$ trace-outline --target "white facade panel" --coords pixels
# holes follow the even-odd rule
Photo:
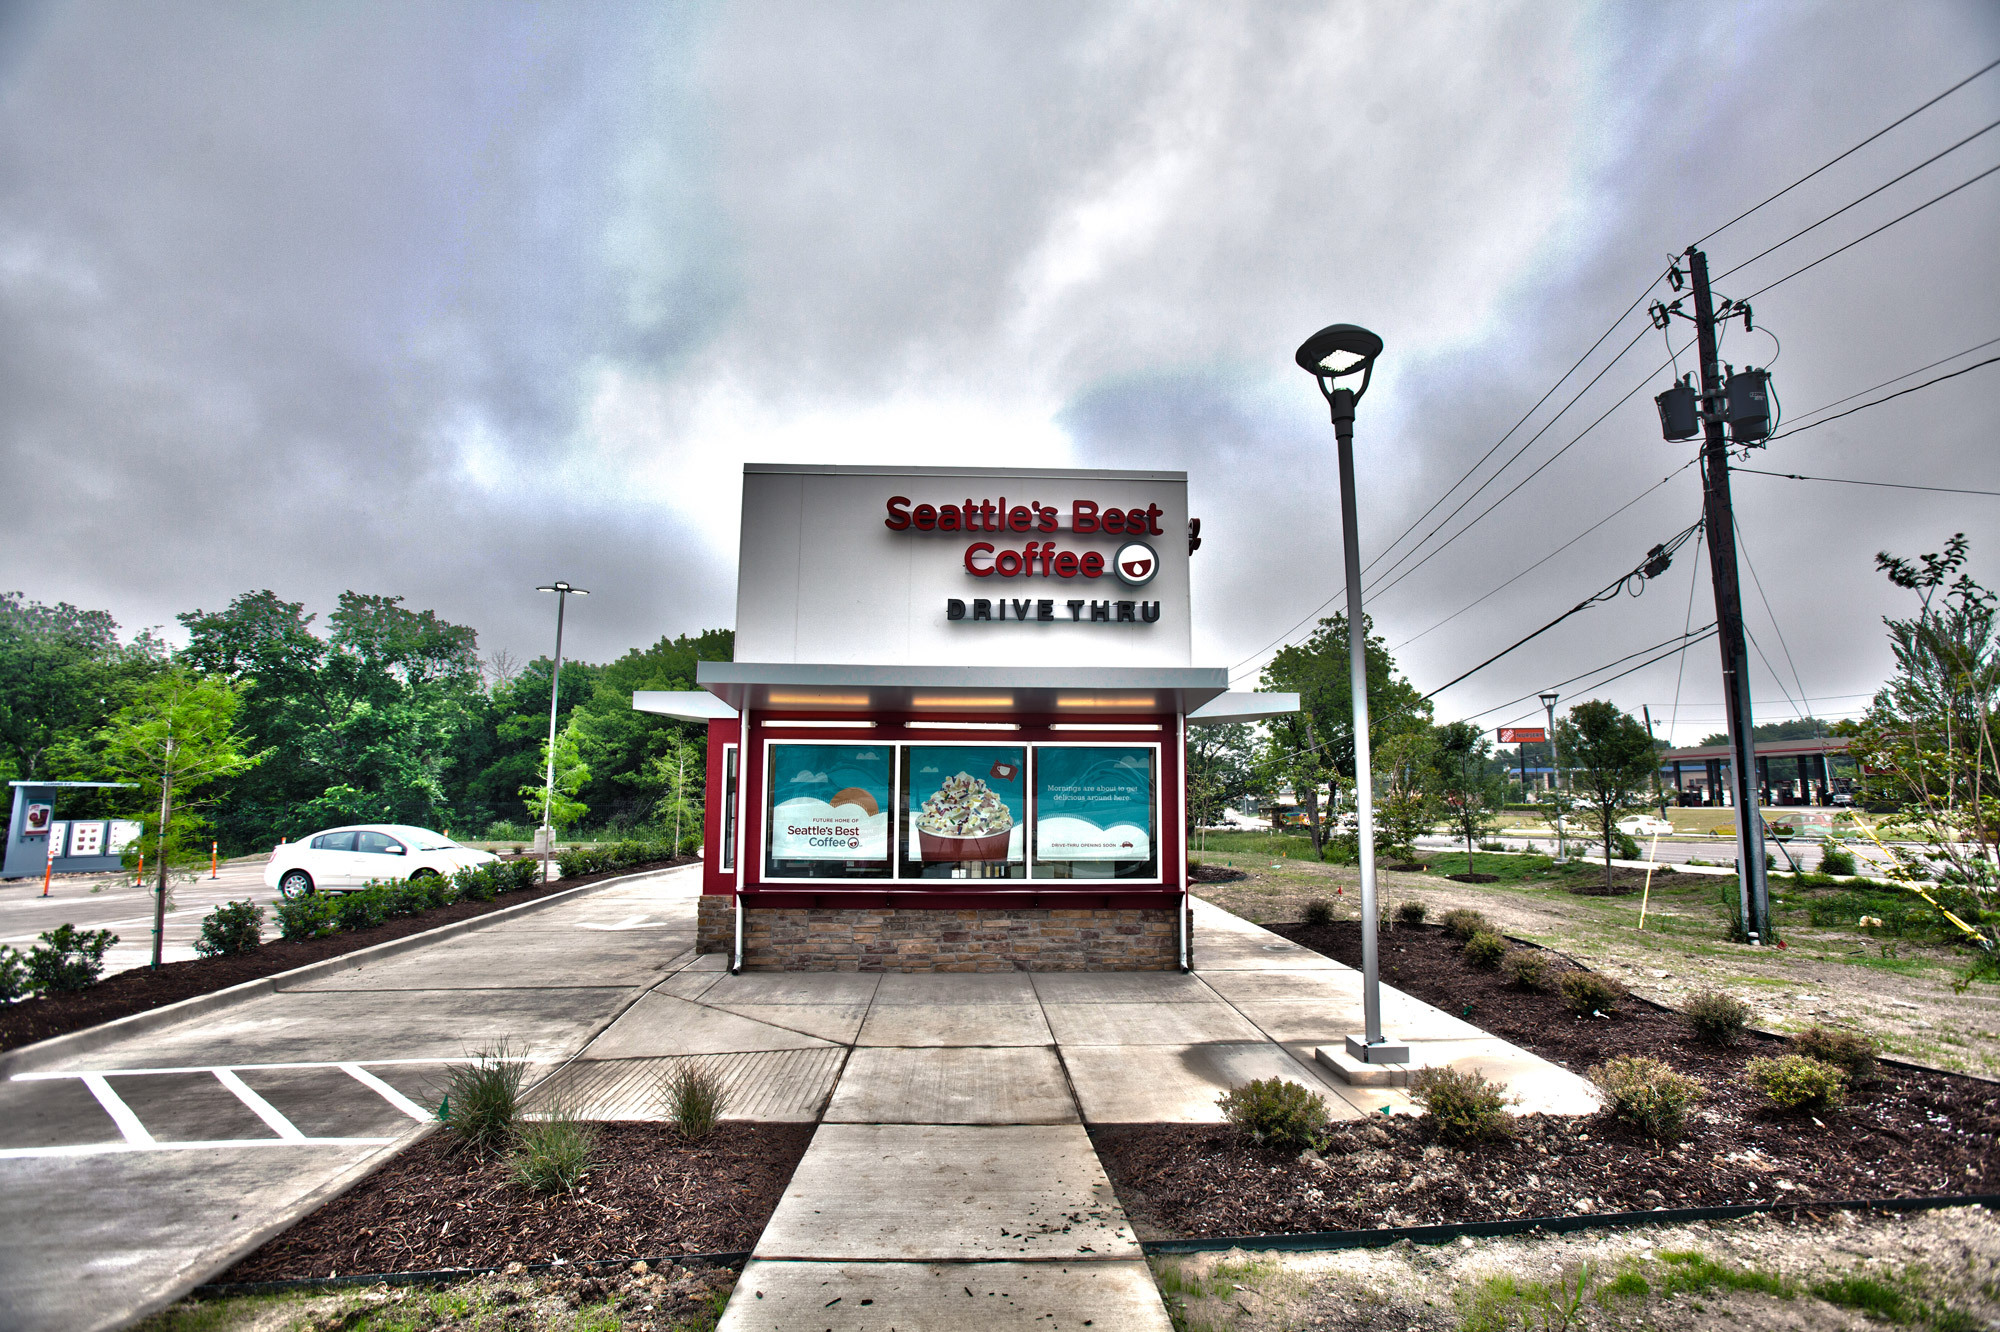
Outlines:
[[[903,469],[750,465],[745,467],[735,657],[738,662],[841,664],[1104,666],[1191,666],[1186,474],[1036,469]],[[1106,510],[1139,511],[1148,528],[1143,534],[1075,531],[1078,501]],[[1135,586],[1108,567],[1092,578],[1083,570],[1109,563],[1130,542],[1149,547],[1158,561],[1150,577]],[[921,530],[919,505],[953,509],[959,521],[969,500],[978,514],[978,530]],[[901,530],[889,526],[892,498],[908,501],[895,514],[910,520]],[[1006,530],[1008,512],[1029,529]],[[1059,575],[1073,560],[1079,568],[1071,578]],[[953,601],[962,603],[962,618],[951,619]],[[1109,619],[1091,621],[1099,602]],[[990,618],[976,618],[981,599]]]

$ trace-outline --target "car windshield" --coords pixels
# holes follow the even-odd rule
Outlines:
[[[451,841],[433,837],[413,839],[418,850],[423,851],[458,849],[458,844]]]

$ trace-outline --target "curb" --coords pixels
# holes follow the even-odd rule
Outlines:
[[[0,1053],[0,1080],[74,1056],[85,1054],[122,1039],[145,1034],[188,1018],[273,993],[300,981],[336,974],[383,958],[537,911],[552,905],[635,878],[668,871],[652,870],[587,884],[475,916],[197,996]]]
[[[439,1284],[505,1272],[504,1266],[485,1266],[254,1282],[198,1284],[185,1298],[218,1299],[241,1296],[385,1285],[394,1286]],[[652,1268],[698,1264],[714,1267],[746,1263],[752,1251],[684,1254],[521,1264],[528,1273],[572,1269],[579,1272],[621,1272],[642,1261]]]
[[[1224,1251],[1237,1247],[1246,1251],[1328,1251],[1389,1246],[1405,1240],[1423,1244],[1446,1243],[1465,1236],[1492,1237],[1534,1232],[1564,1233],[1590,1229],[1614,1229],[1709,1220],[1727,1220],[1761,1214],[1791,1215],[1846,1211],[1915,1212],[1969,1206],[2000,1208],[2000,1193],[1791,1203],[1767,1203],[1513,1219],[1404,1227],[1188,1239],[1139,1241],[1143,1252],[1149,1256]]]

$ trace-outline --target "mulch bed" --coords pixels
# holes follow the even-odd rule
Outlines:
[[[576,1194],[541,1195],[511,1181],[504,1156],[474,1156],[441,1131],[424,1138],[342,1196],[324,1205],[247,1257],[217,1281],[232,1283],[534,1263],[620,1260],[749,1250],[760,1234],[813,1135],[814,1125],[726,1121],[692,1144],[668,1124],[622,1122],[597,1124],[597,1163]]]
[[[1747,1059],[1787,1053],[1788,1041],[1754,1034],[1722,1049],[1695,1040],[1681,1015],[1627,998],[1610,1019],[1578,1019],[1559,997],[1526,992],[1462,961],[1456,944],[1438,928],[1399,926],[1381,937],[1382,980],[1575,1072],[1617,1055],[1651,1055],[1702,1081],[1709,1090],[1682,1143],[1665,1147],[1609,1119],[1530,1115],[1515,1120],[1513,1138],[1462,1149],[1435,1143],[1415,1117],[1382,1117],[1333,1127],[1321,1161],[1258,1146],[1228,1126],[1134,1124],[1096,1129],[1099,1154],[1139,1233],[1146,1238],[1298,1232],[1692,1206],[2000,1192],[2000,1087],[1939,1071],[1882,1066],[1878,1080],[1853,1089],[1845,1109],[1817,1116],[1773,1111],[1742,1078]],[[1352,966],[1361,964],[1358,922],[1274,926],[1274,932]]]
[[[138,968],[120,972],[81,992],[39,997],[0,1007],[0,1050],[11,1049],[239,984],[605,879],[689,863],[695,858],[683,857],[568,879],[504,894],[490,902],[463,901],[367,929],[300,941],[269,940],[250,953],[167,963],[157,970]]]
[[[1202,883],[1224,883],[1241,881],[1248,878],[1248,874],[1244,871],[1219,864],[1200,863],[1192,865],[1189,871],[1190,881]]]

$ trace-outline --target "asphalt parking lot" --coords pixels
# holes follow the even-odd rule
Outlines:
[[[120,1327],[187,1273],[239,1245],[427,1121],[444,1070],[472,1052],[500,1046],[547,1069],[574,1054],[692,950],[699,868],[685,867],[598,886],[447,939],[332,974],[311,976],[273,993],[13,1074],[0,1089],[0,1331]]]
[[[26,952],[41,934],[66,922],[85,930],[109,929],[119,936],[119,943],[105,955],[105,974],[151,964],[152,885],[137,886],[129,873],[106,875],[62,875],[52,879],[49,897],[43,897],[41,878],[0,881],[0,943]],[[265,858],[262,854],[221,863],[214,879],[205,868],[194,882],[176,882],[171,895],[174,909],[167,914],[163,961],[192,960],[202,919],[220,903],[247,898],[266,905],[276,900],[276,892],[263,886]],[[275,926],[267,920],[266,937],[275,936]]]

